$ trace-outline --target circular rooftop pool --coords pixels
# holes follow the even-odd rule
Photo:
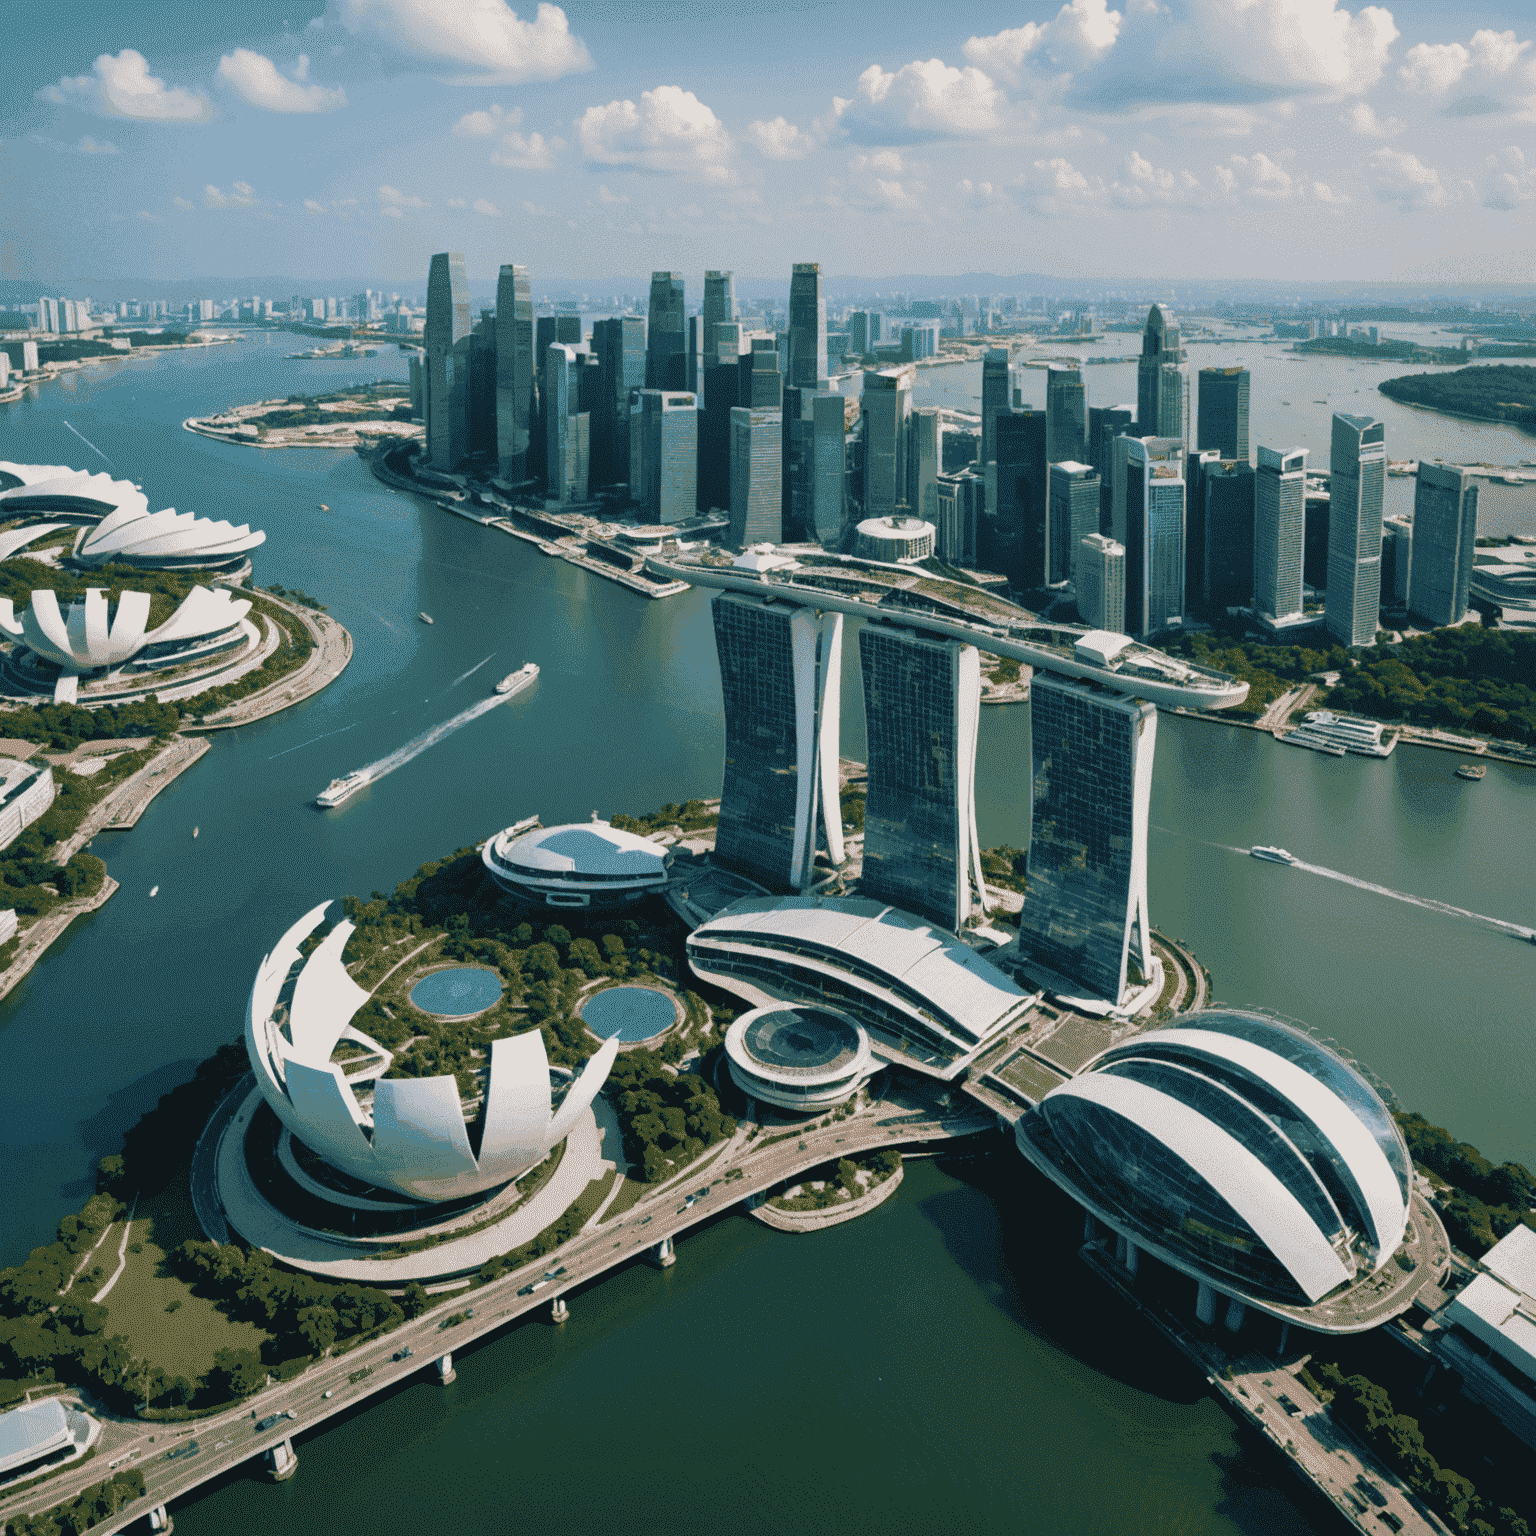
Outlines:
[[[602,1039],[618,1038],[621,1042],[634,1043],[654,1038],[676,1022],[677,1010],[670,996],[654,988],[642,986],[619,986],[604,989],[592,995],[581,1008],[581,1017],[591,1031]]]
[[[498,974],[490,969],[464,966],[437,970],[422,978],[410,991],[410,1003],[424,1012],[445,1017],[466,1017],[486,1011],[500,999],[504,987]]]

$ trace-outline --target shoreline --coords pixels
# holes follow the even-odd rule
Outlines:
[[[354,647],[350,631],[328,615],[297,605],[258,588],[251,591],[299,620],[309,632],[315,648],[301,666],[288,675],[199,721],[196,730],[228,729],[265,719],[316,695],[342,675],[351,661]]]

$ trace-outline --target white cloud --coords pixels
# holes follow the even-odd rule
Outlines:
[[[195,205],[189,200],[180,196],[173,197],[174,205],[185,210],[189,210],[193,209]]]
[[[963,47],[965,58],[991,76],[1017,86],[1024,75],[1026,62],[1034,64],[1043,72],[1060,71],[1073,72],[1095,62],[1113,47],[1124,19],[1121,12],[1108,9],[1107,0],[1073,0],[1062,6],[1055,20],[1040,25],[1033,22],[986,37],[972,36]]]
[[[204,205],[212,209],[258,206],[258,201],[254,189],[248,182],[238,181],[232,184],[231,191],[225,195],[217,185],[207,184],[204,189]]]
[[[498,105],[494,104],[487,109],[467,113],[458,120],[453,129],[455,135],[465,137],[491,137],[506,127],[514,127],[521,123],[523,116],[522,109],[515,107],[508,112]]]
[[[1393,117],[1381,120],[1370,105],[1362,101],[1355,104],[1348,115],[1341,120],[1356,133],[1364,137],[1379,138],[1393,137],[1402,132],[1405,125],[1400,119]]]
[[[377,194],[384,212],[393,207],[397,212],[397,217],[400,210],[409,209],[424,209],[431,205],[417,197],[405,194],[387,183],[379,186]]]
[[[1351,200],[1347,195],[1335,192],[1327,184],[1320,182],[1312,182],[1312,194],[1316,201],[1330,206],[1341,206],[1349,204]]]
[[[1000,205],[1011,205],[1011,200],[1005,191],[997,187],[990,181],[982,181],[974,182],[969,179],[962,179],[957,185],[957,189],[966,205],[979,209],[996,207]]]
[[[1447,206],[1452,200],[1437,170],[1424,164],[1415,154],[1383,147],[1375,151],[1371,157],[1375,194],[1380,201],[1400,203],[1405,209],[1419,210]]]
[[[160,216],[152,213],[146,210],[139,210],[137,216],[140,220],[151,223],[161,223]]]
[[[446,200],[446,206],[451,209],[462,210],[468,207],[467,201],[462,198],[450,198]]]
[[[606,205],[628,204],[631,199],[626,195],[613,193],[605,184],[600,183],[598,188],[599,200]]]
[[[1509,211],[1536,199],[1536,168],[1529,164],[1523,151],[1515,146],[1508,146],[1501,153],[1487,157],[1487,172],[1483,189],[1483,205],[1491,209]]]
[[[1441,98],[1458,86],[1461,93],[1444,107],[1451,116],[1482,116],[1522,107],[1524,116],[1536,116],[1536,61],[1531,40],[1521,41],[1513,30],[1497,32],[1485,28],[1474,33],[1469,44],[1419,44],[1408,50],[1398,74],[1404,88],[1415,93]]]
[[[639,107],[630,99],[589,107],[576,124],[582,151],[590,162],[611,165],[630,165],[647,171],[693,175],[721,185],[734,179],[729,164],[732,148],[731,139],[717,116],[691,92],[670,84],[642,93]]]
[[[839,128],[855,142],[867,144],[915,144],[941,139],[986,138],[998,129],[1006,98],[988,75],[976,67],[955,68],[936,58],[926,61],[913,61],[892,74],[873,64],[860,75],[854,98],[834,98],[834,115]]]
[[[1142,207],[1152,205],[1177,206],[1193,206],[1204,199],[1199,181],[1188,171],[1176,172],[1158,166],[1133,149],[1124,159],[1122,169],[1126,179],[1113,182],[1108,190],[1111,200],[1122,207]]]
[[[87,135],[83,135],[75,146],[78,153],[85,154],[99,154],[114,155],[118,153],[117,146],[107,141],[98,141]]]
[[[500,217],[500,210],[486,198],[478,198],[472,203],[473,211],[487,217]]]
[[[147,60],[136,49],[124,48],[116,57],[104,53],[95,60],[92,74],[62,78],[57,84],[43,88],[36,95],[55,104],[74,106],[107,117],[163,122],[200,123],[212,118],[212,106],[201,92],[166,86],[161,78],[150,75]]]
[[[807,133],[781,115],[772,120],[755,120],[748,126],[746,137],[765,159],[780,161],[793,161],[804,159],[816,150],[818,142],[814,135]]]
[[[548,170],[553,168],[556,156],[565,149],[565,142],[557,137],[547,138],[537,131],[527,135],[514,131],[505,134],[500,145],[490,156],[492,164],[519,170]]]
[[[304,203],[304,207],[313,214],[324,215],[328,214],[328,209],[320,202],[314,199],[305,199]]]
[[[1423,93],[1441,93],[1456,83],[1469,67],[1471,56],[1467,48],[1458,43],[1433,45],[1421,43],[1409,49],[1398,72],[1400,80],[1408,90]]]
[[[381,216],[397,219],[402,219],[404,216],[401,209],[397,206],[391,205],[387,205],[380,208]]]
[[[346,104],[345,91],[308,83],[308,57],[299,54],[291,79],[282,75],[271,59],[247,49],[237,47],[232,53],[222,56],[215,77],[251,104],[273,112],[299,114],[328,112]]]
[[[1035,161],[1016,185],[1037,208],[1053,211],[1090,206],[1104,201],[1108,192],[1099,178],[1091,179],[1066,158],[1058,156]]]
[[[903,159],[899,152],[889,149],[853,156],[849,162],[849,171],[856,175],[866,173],[878,173],[890,177],[901,177],[904,173]]]
[[[594,67],[584,42],[570,33],[566,14],[557,4],[539,3],[533,21],[526,21],[501,0],[332,0],[326,14],[355,34],[389,46],[406,55],[439,64],[469,67],[475,74],[459,77],[458,83],[547,81]]]

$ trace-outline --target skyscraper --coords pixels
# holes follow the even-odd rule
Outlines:
[[[941,558],[963,567],[976,567],[980,562],[978,547],[978,530],[987,520],[985,514],[985,481],[973,469],[967,468],[955,474],[942,474],[938,477],[936,537],[936,552]]]
[[[1047,372],[1048,461],[1053,464],[1069,461],[1080,462],[1088,459],[1086,393],[1080,371],[1075,365],[1052,364]]]
[[[842,616],[771,604],[752,596],[721,592],[711,603],[721,677],[725,735],[725,761],[715,858],[776,889],[804,889],[812,877],[819,819],[832,864],[841,864],[844,856],[839,793],[839,703],[841,671]]]
[[[1200,369],[1198,377],[1197,426],[1197,450],[1215,450],[1222,460],[1247,461],[1249,457],[1249,420],[1250,376],[1248,370],[1236,367],[1208,367]]]
[[[778,543],[783,541],[781,494],[783,463],[781,408],[737,406],[731,410],[730,485],[730,535],[732,545],[740,550],[761,542]]]
[[[1037,671],[1030,690],[1034,804],[1027,891],[1020,922],[1019,953],[1114,1004],[1121,1003],[1130,987],[1150,978],[1153,959],[1147,903],[1146,848],[1157,715],[1154,705],[1098,689],[1087,683]]]
[[[1185,439],[1187,434],[1185,421],[1187,381],[1183,366],[1179,328],[1172,310],[1155,304],[1150,309],[1143,337],[1142,352],[1138,362],[1137,431],[1144,436]]]
[[[1435,626],[1456,625],[1466,615],[1477,528],[1478,489],[1467,469],[1419,461],[1416,485],[1407,594],[1409,612],[1418,620]]]
[[[1332,424],[1328,564],[1325,616],[1328,631],[1339,643],[1351,647],[1374,644],[1378,623],[1380,599],[1380,563],[1386,454],[1383,423],[1370,417],[1335,413]]]
[[[685,292],[683,275],[668,271],[657,271],[652,274],[649,301],[647,360],[645,387],[649,389],[681,389],[686,387],[685,351],[686,346]]]
[[[898,504],[905,503],[906,436],[910,414],[914,369],[909,365],[896,368],[864,372],[862,402],[864,441],[863,511],[865,517],[893,516]]]
[[[913,410],[909,420],[907,486],[907,501],[913,514],[927,522],[934,522],[937,514],[937,480],[942,461],[942,420],[939,408],[926,407]]]
[[[1205,545],[1203,605],[1218,612],[1228,607],[1248,607],[1254,603],[1256,480],[1253,466],[1245,460],[1208,465],[1202,476]]]
[[[700,315],[687,316],[683,388],[698,394],[702,389],[704,361],[704,321]]]
[[[872,351],[881,339],[882,318],[880,313],[868,311],[854,311],[849,318],[850,350],[857,360]]]
[[[1081,541],[1090,535],[1098,535],[1099,526],[1100,489],[1098,475],[1087,465],[1070,459],[1048,466],[1048,512],[1051,543],[1051,582],[1075,581]]]
[[[861,893],[910,911],[958,932],[976,907],[986,908],[974,807],[974,771],[980,704],[979,658],[975,647],[870,622],[861,627],[859,639],[865,701],[868,766]]]
[[[433,254],[429,268],[427,311],[424,334],[426,454],[435,469],[450,470],[460,462],[468,451],[467,370],[456,348],[469,334],[472,324],[464,256],[460,253]]]
[[[704,366],[706,371],[719,363],[719,345],[718,328],[721,323],[736,322],[736,306],[733,271],[706,271],[702,310]],[[709,405],[706,387],[705,396],[705,408]]]
[[[630,420],[631,494],[652,521],[669,525],[682,522],[696,516],[698,410],[695,395],[687,392],[641,390],[633,397]]]
[[[455,350],[467,359],[468,377],[466,405],[467,417],[466,453],[483,461],[497,461],[498,426],[496,324],[493,311],[483,310],[479,321]]]
[[[816,539],[826,547],[834,547],[840,539],[845,515],[847,494],[847,435],[844,397],[822,391],[813,397],[812,418],[814,441],[812,450],[810,523]]]
[[[595,488],[629,481],[630,464],[629,431],[631,395],[644,387],[645,357],[645,322],[637,316],[628,316],[594,321],[591,347],[599,372],[599,396],[592,413],[590,477]]]
[[[987,568],[1006,575],[1011,585],[1022,590],[1039,590],[1050,583],[1052,545],[1049,521],[1047,443],[1047,416],[1043,410],[1008,411],[996,418],[996,470],[995,515],[991,520],[991,549],[983,540],[982,559]]]
[[[1307,449],[1297,448],[1282,452],[1259,446],[1253,527],[1253,602],[1256,611],[1280,622],[1303,614],[1303,553],[1305,522],[1305,490]]]
[[[1128,403],[1109,407],[1089,407],[1089,463],[1100,476],[1101,509],[1100,514],[1100,532],[1109,532],[1113,522],[1112,503],[1115,459],[1112,444],[1115,437],[1127,434],[1135,425],[1135,408],[1133,404]]]
[[[996,417],[1011,410],[1009,391],[1009,354],[1007,348],[989,348],[983,360],[981,442],[979,461],[982,465],[996,461]]]
[[[1221,455],[1213,450],[1197,450],[1186,454],[1185,461],[1185,590],[1187,603],[1192,607],[1201,600],[1205,587],[1204,567],[1206,542],[1205,523],[1204,473],[1221,463]]]
[[[815,391],[828,377],[826,307],[819,263],[795,263],[792,270],[789,306],[789,360],[786,383],[794,388]]]
[[[1410,515],[1398,514],[1383,518],[1383,540],[1381,604],[1383,608],[1406,607],[1411,577],[1413,533],[1413,521]]]
[[[1123,634],[1125,626],[1125,551],[1122,545],[1098,533],[1090,533],[1080,541],[1076,565],[1076,600],[1078,613],[1083,622],[1095,629]]]
[[[1183,442],[1177,438],[1121,438],[1114,439],[1117,482],[1124,487],[1123,501],[1115,508],[1114,538],[1126,549],[1126,633],[1137,638],[1160,630],[1184,612],[1184,511]]]
[[[545,367],[544,412],[546,431],[547,494],[549,498],[562,503],[585,501],[588,496],[590,448],[590,412],[580,411],[581,377],[587,357],[570,344],[555,343],[546,350]]]
[[[499,271],[496,310],[496,416],[498,473],[503,480],[516,486],[528,478],[528,448],[534,405],[533,353],[533,315],[529,269],[525,266],[504,264]]]
[[[742,329],[737,321],[722,321],[715,324],[715,354],[705,356],[703,408],[700,422],[698,486],[699,506],[705,509],[728,509],[730,500],[730,411],[741,402],[742,374]]]

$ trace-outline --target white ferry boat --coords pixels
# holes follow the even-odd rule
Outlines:
[[[334,780],[316,797],[315,804],[323,808],[333,808],[340,805],[371,782],[371,777],[367,772],[361,770]]]
[[[521,690],[538,678],[540,670],[536,663],[526,663],[523,667],[510,673],[495,685],[494,692],[499,695],[510,695]]]
[[[427,625],[431,625],[435,622],[430,615],[423,611],[418,614],[418,618]]]
[[[1293,864],[1297,862],[1295,856],[1283,848],[1271,846],[1257,845],[1250,848],[1251,856],[1259,859],[1286,864]]]
[[[1387,728],[1380,722],[1323,710],[1308,711],[1303,723],[1283,738],[1294,745],[1317,746],[1325,744],[1341,748],[1350,753],[1371,757],[1386,758],[1394,750],[1398,739],[1395,732],[1386,734]]]

